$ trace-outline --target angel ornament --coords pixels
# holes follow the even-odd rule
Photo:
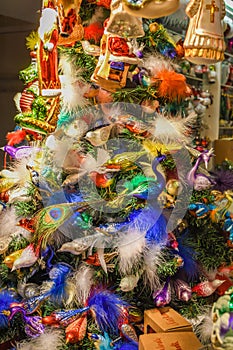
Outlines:
[[[224,35],[222,20],[225,15],[225,5],[224,0],[191,0],[187,6],[186,13],[190,19],[183,46],[185,51],[185,58],[196,64],[211,64],[223,60],[225,48]]]

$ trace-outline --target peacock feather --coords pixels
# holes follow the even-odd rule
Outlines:
[[[63,203],[61,204],[53,205],[46,207],[42,209],[36,214],[34,218],[35,226],[35,233],[33,238],[33,242],[37,244],[40,242],[41,248],[44,249],[46,248],[49,237],[67,220],[74,214],[74,210],[78,208],[76,203]]]

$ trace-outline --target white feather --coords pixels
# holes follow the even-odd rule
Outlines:
[[[89,295],[90,291],[91,288],[94,283],[94,270],[89,266],[87,266],[84,264],[79,267],[79,269],[74,274],[72,278],[73,283],[75,284],[76,294],[76,298],[78,303],[84,305]]]
[[[143,67],[145,67],[148,71],[151,77],[156,77],[159,72],[163,70],[167,70],[172,71],[174,70],[173,67],[172,61],[169,60],[163,56],[159,54],[155,54],[153,51],[153,54],[148,54],[144,56],[143,61]]]
[[[37,162],[37,168],[38,166],[39,162],[33,159],[35,155],[33,153],[30,157],[24,158],[17,160],[14,161],[9,168],[9,170],[5,170],[1,171],[1,176],[5,176],[11,178],[16,179],[19,186],[23,186],[27,187],[30,182],[31,184],[31,179],[29,170],[27,169],[27,165],[30,165],[35,166]],[[38,149],[37,152],[38,154]]]
[[[40,336],[29,341],[25,341],[18,343],[17,344],[17,350],[54,350],[65,347],[64,346],[65,340],[64,338],[63,331],[61,330],[50,328],[52,329],[48,329],[42,334]]]
[[[22,235],[28,239],[29,238],[28,231],[17,225],[19,221],[19,217],[17,217],[15,211],[14,207],[8,207],[1,213],[0,220],[0,239],[3,237],[7,237],[11,236],[12,237],[18,235],[16,236]]]
[[[203,317],[199,317],[194,326],[194,331],[195,333],[198,337],[202,344],[208,344],[210,343],[211,335],[213,327],[213,321],[210,315],[210,314],[205,312],[202,316]]]
[[[97,250],[98,257],[102,268],[107,276],[108,273],[107,270],[107,265],[104,258],[104,248],[102,247],[98,247]]]
[[[165,259],[163,255],[162,246],[158,245],[154,245],[150,247],[147,247],[144,252],[144,269],[143,278],[145,286],[149,286],[151,290],[152,291],[154,291],[157,287],[157,290],[160,286],[160,282],[157,270],[159,266],[164,264],[165,263]]]
[[[151,124],[150,131],[155,139],[160,142],[166,144],[176,143],[181,144],[185,144],[190,143],[191,139],[190,132],[190,127],[194,125],[196,121],[197,117],[195,113],[191,113],[188,117],[184,118],[180,117],[181,116],[176,117],[172,117],[166,116],[162,114],[157,114],[155,120]]]
[[[143,252],[145,248],[145,234],[139,231],[130,229],[130,230],[125,233],[123,233],[119,234],[119,238],[117,243],[117,247],[119,256],[119,269],[120,273],[124,275],[129,274],[132,272],[133,267],[134,267],[140,262]]]
[[[61,92],[63,111],[66,112],[72,112],[76,111],[79,107],[83,108],[89,104],[89,100],[83,96],[90,89],[90,85],[85,82],[81,75],[81,69],[77,70],[77,66],[64,55],[60,59],[59,63],[62,74],[60,77],[61,83]]]

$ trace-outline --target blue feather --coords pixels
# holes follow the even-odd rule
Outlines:
[[[94,341],[98,344],[99,350],[113,350],[113,346],[111,345],[112,341],[108,334],[105,331],[103,336],[98,334],[92,334],[90,337],[90,339]]]
[[[123,307],[127,307],[127,303],[122,300],[116,295],[106,290],[94,290],[89,298],[87,303],[90,308],[94,313],[96,322],[102,332],[113,334],[119,334],[118,328],[118,324],[121,317],[122,319],[124,315],[123,311]]]
[[[165,217],[161,213],[161,208],[149,206],[145,208],[131,213],[130,217],[131,223],[128,228],[137,230],[141,230],[142,232],[146,232],[146,236],[147,243],[152,244],[166,244],[167,238],[168,237],[166,229],[166,221]]]
[[[10,306],[11,303],[19,301],[18,300],[18,299],[14,293],[10,291],[6,290],[2,290],[0,293],[0,329],[9,327],[8,326],[8,319],[7,315],[4,314],[4,310],[5,311],[9,310]]]
[[[177,238],[178,246],[178,253],[181,257],[183,260],[183,265],[180,269],[181,272],[184,271],[188,281],[193,281],[198,278],[199,273],[197,261],[196,263],[197,255],[196,253],[192,247],[188,246],[187,241],[188,236],[189,232],[187,230],[182,236]],[[177,251],[174,253],[177,254]]]
[[[121,347],[117,349],[122,350],[138,350],[138,343],[134,342],[129,342],[131,343],[125,343],[121,346],[119,346]]]
[[[49,275],[50,279],[53,283],[53,285],[49,291],[50,298],[52,302],[59,304],[61,304],[64,299],[66,299],[67,295],[66,286],[67,288],[67,278],[71,270],[71,266],[67,264],[63,263],[58,263],[50,270]]]

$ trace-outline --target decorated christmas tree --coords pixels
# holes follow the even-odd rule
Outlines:
[[[231,211],[233,188],[232,164],[228,161],[210,170],[207,165],[215,153],[205,139],[201,141],[202,110],[194,103],[197,91],[189,85],[181,71],[185,66],[184,55],[195,57],[200,49],[199,59],[221,60],[223,47],[217,48],[212,56],[208,49],[183,47],[183,41],[173,39],[159,19],[175,12],[180,2],[171,0],[157,3],[133,1],[43,0],[38,28],[27,37],[26,43],[30,52],[31,64],[19,73],[25,89],[14,98],[19,113],[14,117],[16,129],[6,134],[5,161],[0,174],[1,198],[0,233],[0,349],[37,349],[138,349],[139,338],[143,331],[144,310],[173,308],[191,323],[193,331],[204,346],[211,346],[215,349],[230,349],[233,343],[232,332],[232,265],[233,217]],[[206,105],[212,101],[208,94],[198,101]],[[214,16],[223,16],[219,10]]]

